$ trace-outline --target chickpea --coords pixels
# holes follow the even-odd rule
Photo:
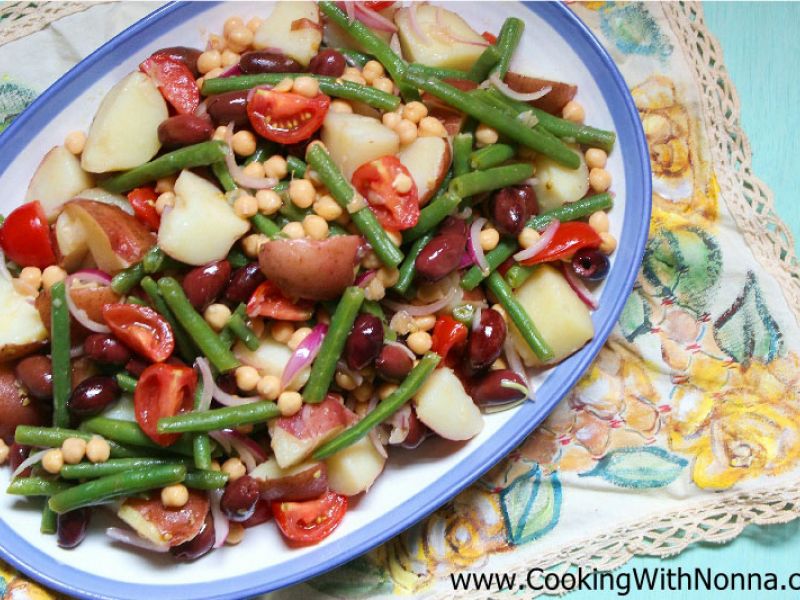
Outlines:
[[[65,270],[55,265],[47,266],[42,273],[41,282],[44,289],[48,290],[56,283],[65,279],[67,275]]]
[[[395,285],[399,279],[400,274],[398,269],[389,267],[383,266],[378,271],[376,276],[386,288],[391,287]]]
[[[423,331],[416,331],[408,336],[406,343],[409,348],[417,355],[423,355],[431,349],[432,345],[432,340],[431,335]]]
[[[231,16],[225,20],[223,27],[223,33],[226,37],[234,30],[243,26],[244,26],[244,22],[242,18],[238,16]]]
[[[378,396],[380,400],[385,400],[398,389],[398,385],[391,383],[384,383],[379,386],[378,391]]]
[[[211,50],[215,50],[221,52],[226,48],[226,40],[221,36],[212,33],[209,37],[206,47],[207,51]]]
[[[365,402],[369,401],[372,396],[374,392],[373,386],[368,382],[364,382],[355,388],[352,393],[355,398],[358,402]]]
[[[372,82],[372,87],[388,94],[392,93],[394,89],[394,85],[391,79],[384,77],[379,77]]]
[[[315,200],[316,194],[313,184],[308,179],[295,179],[290,182],[289,189],[289,199],[297,206],[304,209],[311,207]]]
[[[261,234],[254,233],[247,236],[242,240],[242,249],[247,256],[253,258],[257,257],[260,249],[261,245],[267,241],[267,237]]]
[[[319,84],[317,79],[309,76],[303,76],[295,78],[293,85],[293,92],[294,92],[308,98],[315,98],[319,93]]]
[[[433,329],[435,325],[436,321],[436,316],[432,314],[414,318],[414,324],[417,331],[429,331]]]
[[[276,400],[278,398],[280,391],[280,379],[274,375],[266,375],[260,378],[256,387],[258,393],[267,400],[272,401]]]
[[[159,215],[164,213],[165,209],[173,207],[175,203],[176,197],[174,193],[170,191],[168,191],[159,195],[156,201],[155,206],[156,211]]]
[[[300,327],[294,331],[287,343],[287,345],[292,351],[296,350],[305,338],[311,333],[311,329],[307,327]]]
[[[251,30],[254,34],[257,31],[263,22],[262,18],[256,17],[252,17],[246,24],[247,28]]]
[[[244,526],[240,523],[236,522],[230,522],[228,534],[225,541],[229,545],[237,545],[243,540],[246,531]]]
[[[0,438],[0,465],[5,464],[8,460],[10,452],[10,448],[2,438]]]
[[[503,306],[499,304],[496,304],[492,305],[491,310],[493,310],[499,313],[507,323],[508,321],[508,316]]]
[[[288,321],[274,321],[271,325],[270,329],[271,337],[277,342],[285,344],[289,341],[295,329],[293,324]]]
[[[602,168],[594,168],[590,170],[589,177],[589,183],[591,188],[598,193],[607,191],[611,185],[611,176],[609,172]]]
[[[256,161],[254,161],[247,165],[243,169],[243,173],[248,176],[253,177],[259,178],[263,178],[265,174],[263,163]]]
[[[218,460],[211,460],[210,470],[217,472],[221,472],[221,466]]]
[[[64,145],[69,152],[75,155],[78,155],[82,153],[86,143],[87,137],[85,133],[81,131],[73,131],[66,136]]]
[[[447,132],[441,121],[437,118],[428,116],[422,119],[419,124],[418,133],[420,137],[446,137]]]
[[[248,130],[240,130],[233,135],[232,141],[232,145],[235,153],[240,156],[248,156],[254,153],[256,149],[256,140],[254,134]]]
[[[159,178],[156,182],[155,190],[157,194],[161,194],[165,192],[174,192],[174,185],[176,181],[177,177],[174,175],[161,178]]]
[[[587,165],[590,169],[595,168],[605,168],[607,161],[607,155],[604,150],[597,148],[589,148],[585,153],[585,158]]]
[[[591,215],[587,223],[598,233],[608,232],[610,223],[607,213],[604,211],[597,211]]]
[[[273,91],[280,92],[290,92],[293,88],[294,80],[288,77],[281,80],[277,85],[273,87]]]
[[[404,194],[408,193],[411,189],[413,185],[413,180],[409,176],[404,173],[401,173],[397,175],[392,183],[392,187],[400,194]]]
[[[282,232],[290,239],[301,239],[305,237],[305,230],[301,222],[290,222],[283,227]]]
[[[227,130],[226,126],[218,126],[215,130],[212,139],[218,141],[225,141]]]
[[[37,267],[25,267],[20,272],[19,279],[29,286],[34,290],[38,290],[40,288],[42,281],[42,271]]]
[[[200,73],[204,75],[222,66],[222,57],[219,50],[208,50],[200,54],[197,61],[197,67]]]
[[[390,129],[395,130],[401,122],[403,120],[403,116],[397,112],[387,112],[382,117],[382,123]],[[414,121],[409,120],[410,123]]]
[[[395,246],[399,247],[402,243],[402,234],[399,232],[388,230],[387,229],[386,233],[389,238]]]
[[[242,194],[234,201],[234,211],[236,215],[242,218],[247,219],[258,213],[258,203],[255,197],[249,194]]]
[[[68,464],[76,464],[82,461],[86,453],[87,442],[81,438],[71,437],[63,441],[61,449],[64,462]]]
[[[237,53],[229,49],[227,49],[222,52],[221,57],[221,67],[228,68],[239,63],[241,56]]]
[[[189,493],[187,487],[182,484],[175,484],[163,488],[161,492],[161,499],[162,505],[166,508],[181,508],[186,505],[189,499]]]
[[[315,213],[327,221],[333,221],[340,217],[343,213],[343,209],[339,205],[330,195],[323,195],[313,205],[313,209]]]
[[[499,136],[496,130],[482,123],[478,125],[475,134],[475,138],[478,145],[487,146],[498,142]]]
[[[257,192],[255,197],[257,202],[259,212],[260,212],[266,215],[271,215],[277,212],[282,207],[282,200],[279,194],[273,190],[269,189],[262,189]]]
[[[246,470],[245,466],[240,459],[236,457],[233,457],[228,459],[222,464],[221,471],[229,475],[229,481],[234,481],[240,478],[246,474]]]
[[[302,408],[302,398],[301,394],[295,391],[285,391],[280,394],[277,401],[277,406],[280,411],[282,416],[287,417],[294,415]]]
[[[384,285],[379,278],[373,277],[369,282],[364,290],[365,298],[372,301],[381,301],[385,296],[386,290]]]
[[[399,137],[401,145],[407,145],[413,142],[418,136],[417,126],[412,122],[404,118],[396,127],[395,130]]]
[[[352,74],[345,72],[339,79],[343,81],[349,81],[361,85],[366,85],[366,80],[359,74]]]
[[[111,446],[106,440],[99,436],[95,435],[88,441],[86,448],[86,457],[93,463],[102,463],[107,461],[110,457]]]
[[[260,376],[257,370],[253,367],[248,365],[240,366],[235,370],[235,378],[237,387],[244,392],[249,392],[255,389],[260,379]]]
[[[617,247],[617,240],[611,233],[607,232],[603,232],[599,234],[601,241],[599,249],[602,253],[609,255],[615,251]]]
[[[382,262],[374,252],[375,251],[369,250],[364,256],[361,261],[361,265],[366,269],[377,269],[382,266]]]
[[[253,32],[242,24],[242,25],[231,30],[226,36],[226,40],[230,48],[239,52],[246,50],[252,43],[254,36]]]
[[[486,252],[493,250],[498,244],[500,239],[499,232],[493,228],[488,228],[481,231],[479,235],[479,240],[482,250]]]
[[[538,241],[541,236],[537,231],[526,226],[518,236],[518,242],[522,248],[526,249],[529,248]]]
[[[216,331],[220,331],[224,328],[231,316],[231,310],[225,305],[220,303],[216,303],[208,306],[204,312],[204,318],[209,325]]]
[[[350,103],[344,100],[337,99],[332,101],[330,107],[330,111],[334,113],[340,113],[349,114],[353,113],[353,109]]]
[[[288,166],[285,159],[279,155],[273,155],[263,163],[265,173],[267,177],[278,179],[283,179],[288,173]]]
[[[562,109],[562,117],[567,120],[577,123],[583,122],[585,118],[585,111],[583,106],[578,102],[574,100],[570,100]]]
[[[363,76],[367,83],[371,83],[384,75],[384,69],[381,63],[374,60],[369,60],[364,66],[361,75]]]
[[[341,372],[337,372],[335,376],[335,381],[338,386],[344,390],[349,391],[354,390],[357,386],[353,378],[349,374]]]
[[[412,101],[403,107],[402,117],[411,121],[416,124],[420,123],[424,118],[428,116],[428,108],[422,102],[416,101]]]
[[[53,474],[58,474],[63,466],[64,464],[64,457],[61,449],[56,448],[49,450],[43,455],[42,461],[42,466],[46,472]]]
[[[315,240],[322,240],[327,238],[328,236],[329,229],[327,221],[322,217],[315,214],[305,216],[303,223],[303,227],[307,236]]]

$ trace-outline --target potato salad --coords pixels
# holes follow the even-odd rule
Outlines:
[[[508,17],[498,31],[481,31],[460,16],[458,3],[279,1],[262,15],[231,15],[198,49],[177,44],[142,55],[140,65],[107,90],[95,113],[42,157],[25,194],[0,225],[0,462],[12,470],[7,493],[42,505],[42,532],[66,549],[80,545],[97,510],[111,511],[118,522],[104,532],[114,541],[189,562],[242,539],[253,526],[277,527],[288,546],[317,545],[345,519],[350,498],[367,493],[394,454],[414,451],[431,436],[464,443],[481,433],[486,415],[534,399],[529,370],[548,368],[577,351],[594,336],[591,311],[598,306],[592,288],[606,276],[617,241],[609,231],[611,174],[605,168],[616,134],[587,125],[577,86],[513,70],[515,49],[526,32],[522,20]]]

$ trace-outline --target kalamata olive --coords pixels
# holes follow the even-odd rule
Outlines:
[[[119,365],[123,365],[131,359],[131,353],[125,345],[110,334],[95,333],[88,336],[84,341],[83,347],[86,356],[97,362],[102,364]]]
[[[198,559],[208,553],[213,547],[215,540],[215,529],[212,515],[209,513],[206,517],[203,527],[197,535],[191,540],[170,548],[170,552],[176,559],[184,561],[190,561]]]
[[[232,121],[235,127],[243,127],[249,125],[249,119],[247,113],[247,90],[242,90],[215,95],[210,97],[207,102],[207,111],[215,126],[226,126]]]
[[[257,501],[254,512],[250,518],[242,522],[241,523],[244,528],[250,528],[261,524],[267,521],[272,517],[271,502],[262,498]]]
[[[61,548],[70,549],[79,545],[83,540],[86,534],[90,519],[90,508],[81,508],[57,515],[57,543]]]
[[[423,424],[416,415],[416,411],[412,408],[409,418],[409,429],[408,434],[400,446],[407,449],[413,449],[418,447],[428,435],[429,431],[426,425]]]
[[[315,55],[311,60],[308,67],[309,72],[324,76],[339,77],[343,74],[346,67],[346,62],[344,57],[338,50],[328,48]]]
[[[470,331],[468,346],[468,354],[470,366],[475,372],[488,368],[501,355],[507,332],[507,327],[504,319],[497,311],[490,309],[481,310],[480,322]]]
[[[211,138],[215,129],[208,118],[199,117],[191,114],[180,114],[168,118],[160,123],[158,130],[158,137],[163,146],[169,148],[179,147],[196,144],[207,140]]]
[[[303,71],[302,66],[293,59],[281,53],[277,53],[264,51],[252,51],[241,56],[239,63],[240,70],[245,74],[276,73],[295,73]]]
[[[225,291],[224,298],[229,301],[235,303],[248,302],[253,293],[258,286],[266,280],[265,276],[261,271],[258,263],[249,263],[235,271],[232,276]]]
[[[252,477],[245,475],[227,484],[221,500],[220,506],[230,520],[237,522],[247,521],[254,514],[256,506],[261,494],[261,489],[259,483]]]
[[[29,456],[31,448],[28,446],[22,445],[15,442],[9,446],[9,456],[8,461],[12,472],[16,470],[23,461]],[[30,474],[30,469],[26,469],[27,473]],[[28,476],[23,473],[22,476]]]
[[[225,289],[231,276],[231,267],[229,262],[224,259],[197,267],[189,271],[184,278],[182,284],[183,289],[188,299],[194,308],[201,311],[216,300]]]
[[[417,273],[422,279],[431,282],[440,280],[457,269],[465,250],[465,239],[457,235],[445,234],[438,234],[422,249],[415,262]]]
[[[237,386],[234,372],[230,372],[219,375],[216,382],[218,388],[219,388],[224,392],[233,395],[237,395],[241,393]]]
[[[382,378],[388,381],[398,382],[403,380],[413,367],[413,361],[409,354],[397,346],[385,344],[375,362],[376,371]]]
[[[172,59],[173,61],[180,62],[187,66],[193,74],[195,78],[199,77],[200,73],[197,67],[197,61],[202,51],[189,47],[179,46],[160,49],[151,56],[163,56]]]
[[[49,357],[41,355],[36,355],[23,358],[16,366],[15,371],[15,375],[33,397],[39,399],[48,399],[52,397],[53,386],[52,381],[52,365]]]
[[[571,265],[574,272],[580,277],[592,281],[602,280],[607,275],[609,268],[609,261],[606,255],[595,249],[583,248],[574,254]]]
[[[132,357],[125,365],[125,370],[134,376],[138,378],[149,365],[147,361],[137,357]]]
[[[527,394],[521,390],[528,388],[519,375],[509,369],[503,369],[489,371],[474,383],[471,387],[470,393],[475,402],[482,408],[491,410],[509,404],[523,400]]]
[[[370,314],[360,314],[356,319],[346,341],[344,352],[344,357],[349,368],[356,370],[360,370],[371,364],[380,353],[383,342],[383,324],[379,318]]]
[[[517,236],[522,230],[529,216],[524,194],[520,192],[520,187],[504,187],[493,194],[491,205],[491,215],[493,224],[501,234],[511,236]]]
[[[120,389],[114,378],[100,375],[87,378],[74,389],[68,401],[69,410],[75,415],[86,416],[97,414],[119,398]]]

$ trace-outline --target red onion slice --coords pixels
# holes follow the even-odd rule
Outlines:
[[[523,381],[528,381],[528,377],[525,368],[510,336],[507,336],[504,345],[504,349],[509,368],[521,377]]]
[[[360,287],[365,288],[368,284],[374,277],[377,273],[377,271],[373,269],[362,272],[359,274],[354,283]]]
[[[453,286],[443,298],[435,302],[425,305],[415,305],[402,303],[384,299],[383,304],[396,311],[404,311],[411,316],[422,316],[435,313],[446,307],[452,302],[460,288]]]
[[[303,340],[293,353],[286,365],[281,376],[281,391],[285,388],[301,370],[311,364],[318,353],[328,329],[328,325],[321,323],[316,325],[308,335]]]
[[[111,278],[104,272],[96,270],[83,270],[70,275],[65,279],[66,293],[65,295],[68,308],[70,312],[77,322],[90,331],[98,333],[109,333],[110,329],[105,324],[99,323],[90,319],[86,311],[77,307],[74,302],[71,296],[71,287],[73,282],[78,280],[96,283],[106,286],[110,284]]]
[[[252,439],[246,435],[236,430],[231,430],[230,433],[234,449],[236,449],[237,445],[247,449],[259,463],[265,462],[268,458],[267,452],[258,444]]]
[[[194,113],[194,115],[201,118],[206,117],[208,113],[207,110],[207,106],[208,100],[206,99],[200,103]]]
[[[255,177],[245,174],[243,169],[236,163],[235,156],[232,145],[233,133],[233,121],[226,127],[225,141],[228,146],[228,151],[225,157],[226,165],[234,181],[242,187],[253,189],[268,189],[274,187],[277,183],[276,179],[268,177]]]
[[[417,8],[420,3],[412,1],[409,7],[409,23],[412,31],[423,44],[430,45],[430,39],[428,36],[420,26],[417,15]]]
[[[234,430],[227,429],[223,430],[209,432],[209,436],[216,441],[222,446],[226,453],[231,454],[234,450],[246,467],[248,473],[255,469],[258,464],[267,460],[266,452],[252,440],[246,436]]]
[[[381,456],[385,459],[387,459],[388,455],[385,448],[381,442],[376,428],[373,428],[368,435],[371,442],[378,453]]]
[[[157,544],[149,540],[143,538],[134,532],[125,529],[114,527],[110,527],[105,530],[106,535],[116,541],[141,549],[157,553],[165,553],[169,551],[169,546],[165,544]]]
[[[410,429],[411,405],[405,404],[388,419],[383,423],[390,425],[392,429],[389,435],[388,442],[391,445],[401,444],[408,436]]]
[[[239,406],[256,402],[261,401],[260,396],[251,396],[245,397],[229,394],[225,392],[214,383],[212,395],[213,399],[226,406]]]
[[[488,80],[495,88],[506,96],[512,99],[524,102],[527,102],[537,100],[543,97],[552,91],[552,86],[545,86],[534,92],[526,93],[516,91],[512,89],[501,79],[497,73],[493,73]]]
[[[479,237],[481,229],[488,220],[482,217],[475,220],[470,227],[469,236],[469,248],[476,264],[478,265],[483,275],[488,276],[491,270],[481,246]]]
[[[481,318],[482,314],[482,308],[479,306],[475,308],[471,324],[471,329],[473,332],[477,331],[480,325]]]
[[[225,78],[242,75],[241,69],[237,63],[230,67],[218,76],[218,78]]]
[[[209,410],[215,385],[213,375],[208,360],[204,357],[198,357],[195,362],[195,366],[200,373],[203,387],[202,395],[195,411],[202,412]]]
[[[224,545],[229,533],[230,528],[229,521],[221,509],[220,504],[223,493],[223,490],[216,489],[209,491],[210,507],[215,530],[215,541],[213,548],[218,548]]]
[[[397,31],[395,24],[384,16],[360,3],[356,3],[354,12],[357,19],[367,26],[378,31],[390,32],[393,33]]]
[[[12,480],[17,477],[27,469],[40,462],[45,454],[49,451],[49,449],[45,449],[34,453],[20,463],[18,467],[13,471],[11,478]]]
[[[1,276],[8,281],[12,281],[12,277],[9,271],[7,266],[4,252],[0,248],[0,276]]]
[[[552,219],[542,234],[539,240],[530,247],[514,254],[513,259],[519,262],[535,257],[538,254],[548,245],[553,238],[560,225],[560,221],[557,219]]]
[[[339,3],[344,5],[344,10],[346,13],[349,20],[353,21],[355,17],[355,8],[353,0],[345,0]]]
[[[598,307],[598,301],[574,272],[570,265],[561,264],[562,271],[569,285],[582,301],[592,310],[596,310]]]
[[[469,251],[468,247],[462,256],[458,266],[458,270],[470,267],[475,264],[475,262],[471,252]],[[469,239],[468,242],[469,245]]]

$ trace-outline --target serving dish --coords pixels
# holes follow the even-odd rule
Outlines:
[[[115,545],[102,535],[89,536],[77,551],[62,550],[39,534],[39,510],[4,494],[0,499],[0,555],[14,566],[52,588],[74,596],[94,598],[139,598],[151,595],[187,598],[239,598],[287,586],[331,569],[399,533],[456,494],[516,446],[542,420],[580,377],[607,338],[632,287],[645,244],[649,222],[650,176],[648,154],[635,106],[617,69],[595,38],[563,4],[503,3],[490,12],[480,3],[459,3],[458,12],[478,30],[497,31],[505,17],[513,15],[526,21],[526,32],[515,59],[516,70],[576,83],[590,123],[617,132],[617,144],[607,167],[616,183],[615,206],[611,212],[612,232],[620,242],[603,289],[599,309],[593,314],[596,336],[584,349],[548,372],[534,374],[536,398],[513,410],[489,415],[483,432],[469,443],[458,446],[430,441],[414,452],[396,457],[368,495],[353,503],[347,521],[320,545],[302,549],[288,549],[274,528],[258,528],[241,545],[226,548],[209,559],[181,565]],[[23,191],[40,157],[75,127],[86,127],[104,93],[124,74],[137,68],[140,59],[159,47],[178,44],[202,47],[206,31],[234,12],[244,16],[268,14],[269,3],[235,3],[235,9],[223,3],[185,3],[165,5],[99,49],[52,86],[0,136],[0,185],[19,193],[6,195],[0,208],[4,213],[23,201]],[[6,486],[9,470],[0,471],[0,486]],[[94,528],[105,526],[101,517],[92,524]]]

